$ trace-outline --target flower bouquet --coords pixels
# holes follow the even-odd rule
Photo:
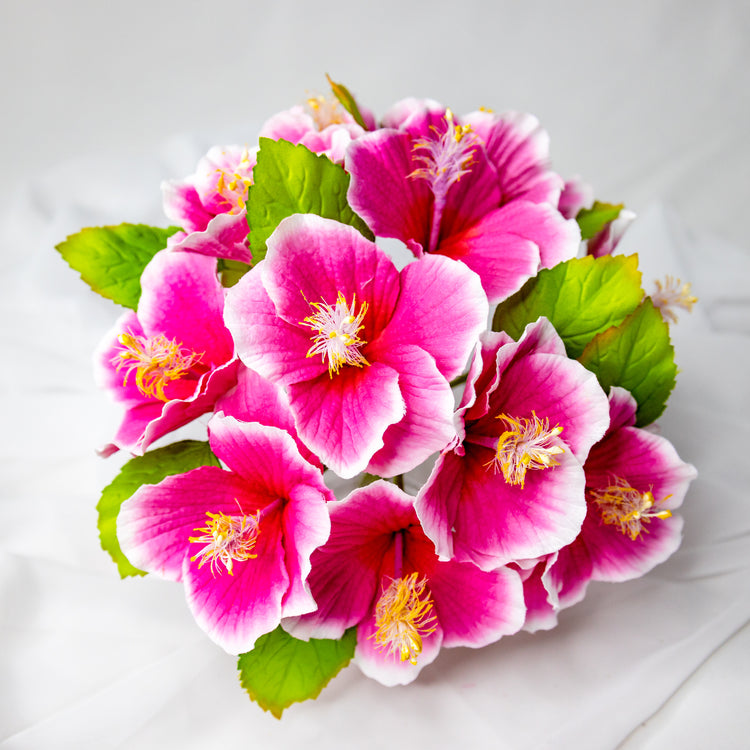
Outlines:
[[[620,206],[593,201],[592,190],[578,179],[565,182],[548,166],[548,137],[532,115],[481,110],[459,117],[433,100],[403,99],[378,122],[342,85],[330,81],[332,92],[270,118],[255,145],[211,148],[192,176],[162,185],[169,228],[127,224],[84,229],[57,246],[63,257],[93,289],[126,309],[94,354],[97,381],[122,406],[122,421],[102,456],[125,450],[133,456],[103,493],[98,507],[101,542],[124,576],[150,574],[181,583],[194,620],[222,649],[239,656],[240,682],[254,700],[278,717],[292,702],[314,697],[352,658],[363,673],[386,685],[408,684],[448,646],[482,647],[512,633],[554,628],[560,611],[582,600],[590,581],[621,581],[641,576],[675,552],[682,532],[678,509],[696,472],[654,428],[677,376],[668,325],[695,301],[688,286],[669,279],[648,296],[643,291],[637,256],[612,254],[633,214]],[[207,439],[153,444],[199,417]]]

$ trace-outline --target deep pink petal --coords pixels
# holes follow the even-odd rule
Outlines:
[[[527,611],[523,630],[531,633],[556,627],[558,607],[556,592],[550,590],[545,580],[549,567],[557,559],[557,553],[552,553],[529,570],[522,571],[524,597]]]
[[[217,400],[215,410],[242,421],[253,422],[277,427],[289,433],[294,439],[301,456],[314,465],[320,466],[319,461],[298,437],[288,397],[283,389],[247,367],[240,367],[237,380],[237,385]]]
[[[324,501],[333,499],[333,494],[324,484],[320,470],[314,467],[301,457],[294,441],[288,433],[276,427],[238,421],[232,417],[218,414],[211,419],[208,428],[210,445],[215,454],[234,472],[253,486],[256,492],[272,498],[289,497],[291,492],[300,485],[306,485],[316,490]]]
[[[363,304],[367,305],[361,336],[365,341],[372,341],[387,325],[399,294],[399,273],[386,254],[352,227],[313,215],[299,214],[283,220],[268,241],[269,249],[262,273],[263,283],[280,317],[292,326],[298,326],[310,342],[311,329],[299,324],[316,311],[311,304],[323,302],[334,306],[338,294],[343,293],[348,304],[352,304],[355,294],[357,312]]]
[[[331,534],[326,544],[312,555],[312,569],[308,579],[312,594],[318,605],[318,610],[294,620],[285,621],[284,625],[294,636],[302,638],[340,638],[346,629],[362,621],[368,615],[378,594],[384,560],[389,560],[392,574],[394,553],[394,532],[416,521],[410,498],[390,483],[379,481],[355,491],[344,500],[329,503],[328,508],[331,515]]]
[[[398,370],[399,376],[398,386],[406,406],[405,416],[398,422],[388,427],[383,436],[384,447],[374,455],[367,468],[368,472],[382,476],[392,476],[409,471],[425,460],[432,454],[444,448],[455,435],[453,420],[454,397],[448,382],[438,370],[432,357],[417,346],[391,346],[379,356],[380,360]]]
[[[347,153],[347,167],[351,174],[351,181],[347,197],[354,210],[363,218],[377,236],[397,238],[405,242],[417,256],[428,248],[432,205],[432,194],[425,180],[408,177],[422,164],[414,159],[413,142],[409,133],[386,129],[382,129],[369,134],[351,144]]]
[[[228,291],[225,314],[226,324],[236,343],[238,355],[246,365],[272,381],[283,384],[311,379],[328,372],[327,365],[317,357],[306,357],[311,344],[309,329],[288,324],[279,318],[276,310],[262,283],[261,272],[266,261],[262,261]]]
[[[248,229],[246,213],[243,211],[237,214],[219,214],[210,220],[205,230],[192,232],[179,241],[170,246],[172,250],[193,252],[217,258],[223,258],[240,261],[248,264],[252,262],[252,256],[248,246]]]
[[[212,640],[229,653],[238,654],[252,649],[258,637],[273,630],[281,621],[281,600],[289,585],[289,577],[284,564],[284,544],[279,511],[263,518],[255,547],[256,558],[234,563],[232,576],[223,567],[214,575],[209,564],[199,567],[199,561],[186,556],[184,560],[184,578],[188,605],[196,621]]]
[[[478,276],[457,262],[438,256],[427,256],[406,266],[401,273],[401,294],[389,325],[382,335],[383,345],[389,347],[401,344],[416,344],[433,356],[440,371],[449,380],[462,372],[481,332],[485,328],[488,312],[488,304]]]
[[[169,219],[175,222],[187,232],[200,232],[205,230],[214,214],[206,209],[203,205],[196,189],[192,184],[180,181],[164,181],[161,186],[163,197],[164,212]]]
[[[568,450],[556,457],[560,465],[551,468],[526,472],[525,486],[507,484],[501,472],[495,473],[491,464],[495,452],[490,449],[467,444],[464,456],[448,458],[449,454],[436,464],[432,474],[417,496],[415,509],[426,534],[432,539],[440,556],[473,563],[487,571],[517,559],[538,557],[557,550],[573,541],[579,532],[585,515],[584,478],[582,467]]]
[[[465,122],[470,123],[474,131],[483,142],[491,162],[496,168],[499,178],[503,204],[518,199],[529,200],[536,203],[546,203],[557,206],[563,183],[561,178],[549,170],[549,137],[532,114],[512,112],[499,115],[484,111],[472,113],[461,119]]]
[[[404,555],[407,565],[415,570],[425,573],[437,618],[443,631],[443,647],[464,646],[476,648],[493,643],[503,636],[517,632],[524,622],[525,610],[521,580],[517,572],[505,567],[490,571],[482,571],[471,563],[441,562],[437,560],[433,546],[419,527],[411,527],[404,543]]]
[[[230,335],[223,322],[223,316],[225,292],[218,280],[215,259],[196,254],[169,251],[157,253],[143,272],[141,279],[142,293],[138,306],[138,317],[146,335],[163,334],[170,339],[174,339],[192,352],[203,353],[202,364],[207,365],[225,364],[232,357],[234,346]]]
[[[134,565],[153,574],[175,581],[182,581],[183,561],[189,549],[189,537],[196,535],[196,529],[206,524],[206,510],[234,515],[238,513],[237,500],[242,501],[242,511],[247,515],[257,510],[258,501],[248,502],[245,496],[246,486],[240,478],[217,467],[202,467],[184,474],[167,477],[157,485],[144,485],[129,499],[122,504],[117,523],[117,536],[124,553]]]
[[[490,303],[499,302],[517,291],[527,279],[536,274],[540,267],[539,247],[531,240],[506,231],[501,216],[499,222],[497,210],[487,214],[478,222],[466,230],[451,236],[441,243],[437,252],[464,263],[479,275]]]
[[[360,368],[346,366],[331,377],[327,372],[310,381],[290,384],[289,391],[291,406],[294,413],[299,436],[324,463],[342,477],[352,477],[364,470],[372,457],[383,445],[383,435],[389,425],[399,422],[405,414],[405,405],[398,386],[399,376],[397,371],[386,365],[375,362]]]
[[[575,361],[553,354],[533,353],[512,362],[502,374],[500,383],[490,398],[490,413],[472,428],[472,435],[466,439],[476,440],[481,436],[497,437],[499,433],[496,418],[502,414],[517,417],[531,417],[533,412],[541,419],[549,419],[550,428],[559,425],[563,427],[561,438],[579,460],[584,460],[591,446],[602,437],[609,423],[609,410],[607,398],[594,375]]]
[[[563,216],[567,219],[574,219],[582,208],[591,208],[594,201],[594,196],[593,187],[584,181],[580,177],[576,176],[565,182],[558,204],[558,209]]]

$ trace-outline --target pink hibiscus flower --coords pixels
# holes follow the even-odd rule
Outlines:
[[[246,204],[249,187],[252,183],[252,172],[255,165],[257,149],[251,150],[237,146],[213,147],[199,163],[195,173],[182,181],[167,181],[162,184],[165,214],[185,231],[170,238],[170,248],[251,263],[251,254],[247,243],[248,231],[246,212]]]
[[[448,381],[460,373],[487,319],[488,305],[477,276],[459,263],[437,256],[407,265],[400,273],[385,254],[352,227],[311,215],[296,215],[283,220],[268,241],[268,256],[228,292],[226,322],[236,341],[238,353],[247,366],[286,388],[299,436],[326,465],[345,478],[366,469],[385,476],[408,471],[453,438],[453,397]]]
[[[583,599],[589,580],[617,582],[638,578],[666,560],[679,546],[681,539],[682,519],[672,514],[682,503],[690,483],[696,476],[695,468],[681,460],[668,440],[649,431],[635,427],[636,402],[626,390],[614,387],[610,395],[610,425],[602,440],[593,446],[585,463],[587,512],[580,534],[574,542],[547,559],[540,561],[523,586],[529,591],[535,590],[530,606],[526,629],[545,629],[556,625],[556,612]]]
[[[320,96],[312,96],[302,105],[298,105],[272,116],[261,128],[260,137],[266,137],[276,140],[283,139],[295,144],[302,144],[317,154],[324,154],[337,163],[342,164],[349,144],[366,132],[343,107],[337,100]],[[362,113],[370,130],[375,127],[374,117],[365,109]]]
[[[485,573],[472,564],[438,560],[433,546],[420,527],[410,497],[389,482],[379,481],[351,493],[344,501],[331,503],[331,535],[329,541],[313,554],[309,583],[318,608],[315,612],[282,623],[296,638],[340,638],[348,627],[358,625],[355,661],[364,673],[386,685],[405,684],[415,679],[421,669],[435,659],[441,647],[466,646],[478,648],[519,630],[525,612],[519,575],[505,567]]]
[[[95,376],[99,385],[107,390],[125,409],[124,417],[112,444],[101,450],[105,456],[121,448],[140,455],[154,440],[212,410],[215,400],[235,384],[238,362],[234,355],[234,344],[223,322],[225,291],[217,280],[215,259],[189,253],[163,251],[155,255],[141,276],[142,292],[136,313],[127,311],[105,337],[95,355]]]
[[[461,261],[478,273],[491,303],[509,296],[539,270],[575,256],[581,236],[576,221],[568,221],[556,210],[563,181],[547,168],[547,136],[532,116],[513,113],[501,116],[486,112],[475,112],[460,120],[434,102],[405,101],[384,119],[389,127],[370,133],[350,145],[345,163],[352,176],[348,199],[354,209],[364,218],[377,236],[400,238],[418,258],[425,252],[441,254]]]
[[[513,561],[533,558],[556,551],[578,536],[585,513],[583,462],[591,446],[603,435],[609,420],[607,400],[594,375],[566,356],[564,344],[546,318],[529,325],[517,343],[505,334],[487,334],[472,364],[462,401],[456,414],[459,436],[439,457],[428,480],[417,496],[415,508],[426,534],[434,541],[439,557],[473,562],[485,570]]]
[[[258,637],[273,630],[285,616],[296,616],[316,609],[305,580],[310,572],[310,554],[329,537],[330,521],[326,503],[334,497],[323,483],[321,472],[302,459],[290,435],[278,428],[243,422],[218,414],[209,422],[209,439],[212,450],[229,468],[202,467],[180,475],[170,476],[157,485],[144,485],[122,505],[118,519],[117,534],[123,551],[135,566],[161,577],[184,583],[188,606],[201,628],[219,645],[232,654],[250,650]]]

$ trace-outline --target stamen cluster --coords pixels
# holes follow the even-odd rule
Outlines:
[[[651,490],[643,492],[633,487],[624,479],[620,477],[614,477],[612,484],[600,490],[589,490],[589,496],[599,508],[602,520],[605,524],[617,526],[620,532],[630,537],[631,540],[636,540],[642,532],[648,533],[648,529],[643,525],[649,523],[653,518],[664,519],[671,517],[671,511],[667,509],[660,509],[653,507],[663,502],[668,498],[656,502]]]
[[[205,545],[198,553],[191,557],[193,561],[200,558],[198,568],[209,562],[212,574],[222,573],[218,564],[222,564],[229,575],[233,575],[233,562],[241,562],[258,557],[253,552],[259,531],[260,514],[252,515],[230,516],[221,512],[215,513],[207,511],[208,520],[205,526],[194,529],[202,535],[188,538],[190,543],[201,543]]]
[[[144,395],[164,401],[168,400],[164,389],[170,383],[183,377],[190,369],[201,361],[203,354],[190,351],[175,340],[160,334],[153,336],[139,336],[126,332],[117,337],[122,349],[112,361],[118,371],[125,370],[123,385],[127,385],[131,373],[135,370],[135,382],[140,392]]]
[[[392,654],[398,654],[401,661],[408,661],[415,666],[422,649],[422,638],[434,632],[437,620],[425,578],[420,579],[418,572],[391,581],[387,589],[383,591],[376,605],[376,627],[375,640],[378,647]]]

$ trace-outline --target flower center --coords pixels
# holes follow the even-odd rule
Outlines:
[[[153,336],[137,336],[125,331],[118,338],[118,342],[124,348],[111,360],[118,370],[125,369],[123,385],[127,385],[130,374],[135,370],[135,381],[139,391],[144,395],[164,401],[170,400],[163,391],[169,383],[182,377],[195,365],[199,363],[203,355],[190,351],[175,340],[160,334]]]
[[[344,111],[337,99],[330,99],[321,95],[309,97],[306,101],[306,108],[308,113],[312,118],[318,131],[320,131],[331,125],[346,123],[346,116]]]
[[[325,363],[327,359],[330,378],[337,373],[343,365],[352,365],[358,367],[369,364],[359,349],[367,343],[358,336],[364,326],[362,322],[368,307],[366,303],[361,304],[359,313],[355,314],[356,304],[356,294],[352,298],[352,305],[348,305],[343,293],[339,292],[334,307],[326,303],[309,303],[316,312],[300,323],[310,328],[316,333],[312,338],[313,344],[307,352],[307,358],[319,354]]]
[[[207,511],[207,520],[205,527],[195,528],[194,531],[201,532],[201,536],[189,537],[189,542],[205,545],[197,554],[191,557],[192,562],[200,557],[199,568],[209,561],[212,573],[215,577],[221,563],[229,574],[233,576],[233,564],[258,557],[253,552],[259,531],[260,511],[254,515],[229,516],[222,512],[214,513]]]
[[[377,630],[374,635],[377,646],[381,649],[387,649],[390,654],[399,654],[400,660],[416,664],[418,657],[422,650],[422,637],[434,633],[437,620],[425,577],[418,581],[419,574],[415,572],[409,575],[391,581],[390,585],[382,593],[376,605],[376,622]]]
[[[416,140],[413,146],[414,159],[424,165],[409,174],[409,177],[427,180],[434,194],[444,196],[450,186],[468,172],[473,162],[472,150],[477,143],[470,125],[456,125],[452,111],[448,108],[445,114],[446,130],[440,135],[432,125],[433,136]]]
[[[253,167],[247,147],[242,152],[241,159],[234,172],[223,169],[217,169],[218,177],[216,189],[218,194],[230,205],[229,214],[236,214],[245,209],[249,186],[252,184],[252,171]]]
[[[553,457],[564,452],[564,448],[558,444],[557,437],[564,428],[558,424],[550,430],[548,419],[539,419],[533,411],[531,418],[516,418],[503,414],[496,418],[503,420],[507,429],[499,436],[495,456],[486,466],[501,470],[507,484],[524,486],[526,473],[529,470],[546,469],[560,464]]]
[[[642,532],[649,533],[644,524],[650,523],[652,518],[666,519],[672,516],[671,511],[667,509],[659,509],[655,507],[666,500],[668,496],[656,502],[651,491],[643,492],[632,487],[624,478],[614,477],[611,485],[601,489],[589,489],[589,497],[599,508],[604,523],[617,526],[622,533],[630,536],[631,540],[636,540]]]
[[[667,275],[663,285],[658,279],[656,283],[656,292],[650,296],[654,305],[658,308],[664,318],[674,323],[678,322],[677,313],[671,308],[679,308],[691,313],[693,304],[698,303],[698,298],[691,295],[691,283],[682,284],[680,279]]]

